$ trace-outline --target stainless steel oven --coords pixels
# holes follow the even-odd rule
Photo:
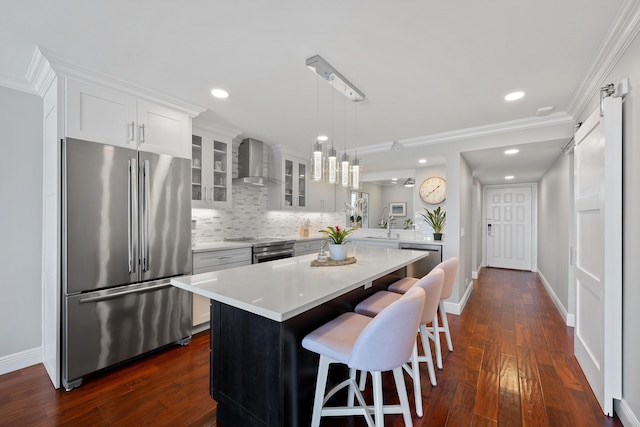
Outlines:
[[[236,238],[224,239],[227,241],[236,241],[250,243],[252,244],[252,263],[259,263],[277,260],[280,259],[293,257],[294,251],[294,240],[284,240],[276,238],[252,238],[244,237],[242,238]]]

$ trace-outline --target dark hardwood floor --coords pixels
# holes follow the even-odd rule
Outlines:
[[[424,409],[424,418],[414,418],[415,426],[621,426],[620,420],[603,416],[572,353],[573,329],[566,326],[534,273],[484,268],[462,316],[448,315],[453,336],[454,352],[444,351],[444,370],[437,371],[438,387],[431,387],[425,367],[421,366]],[[189,346],[170,348],[89,379],[81,387],[70,392],[53,388],[41,364],[0,376],[0,426],[137,426],[141,425],[178,426],[216,426],[216,404],[209,396],[209,339],[206,332],[195,336]],[[362,416],[322,420],[322,426],[365,426]],[[402,425],[402,417],[388,415],[384,425],[396,427]],[[409,398],[413,408],[412,388],[407,377]],[[393,390],[391,376],[385,376],[385,383]],[[390,391],[385,399],[396,400],[395,393]]]

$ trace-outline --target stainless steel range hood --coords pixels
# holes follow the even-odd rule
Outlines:
[[[282,182],[264,175],[264,153],[263,142],[252,138],[247,138],[240,143],[238,151],[238,177],[233,179],[233,183],[237,184],[261,186],[272,186],[281,184]]]

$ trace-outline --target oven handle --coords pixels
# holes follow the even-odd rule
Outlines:
[[[293,255],[293,249],[289,249],[285,250],[269,252],[265,252],[260,254],[254,254],[254,257],[257,259],[269,258],[274,256],[285,255],[289,254]]]

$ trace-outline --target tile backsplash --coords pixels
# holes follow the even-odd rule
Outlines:
[[[267,210],[268,198],[268,189],[264,187],[257,187],[238,185],[232,185],[232,208],[226,209],[192,209],[192,220],[195,220],[195,228],[193,234],[193,243],[204,243],[222,241],[226,238],[253,237],[277,237],[298,234],[299,226],[302,220],[308,219],[310,223],[310,233],[314,234],[329,225],[337,225],[344,226],[346,222],[345,214],[341,212],[328,213],[306,212],[272,211]]]

